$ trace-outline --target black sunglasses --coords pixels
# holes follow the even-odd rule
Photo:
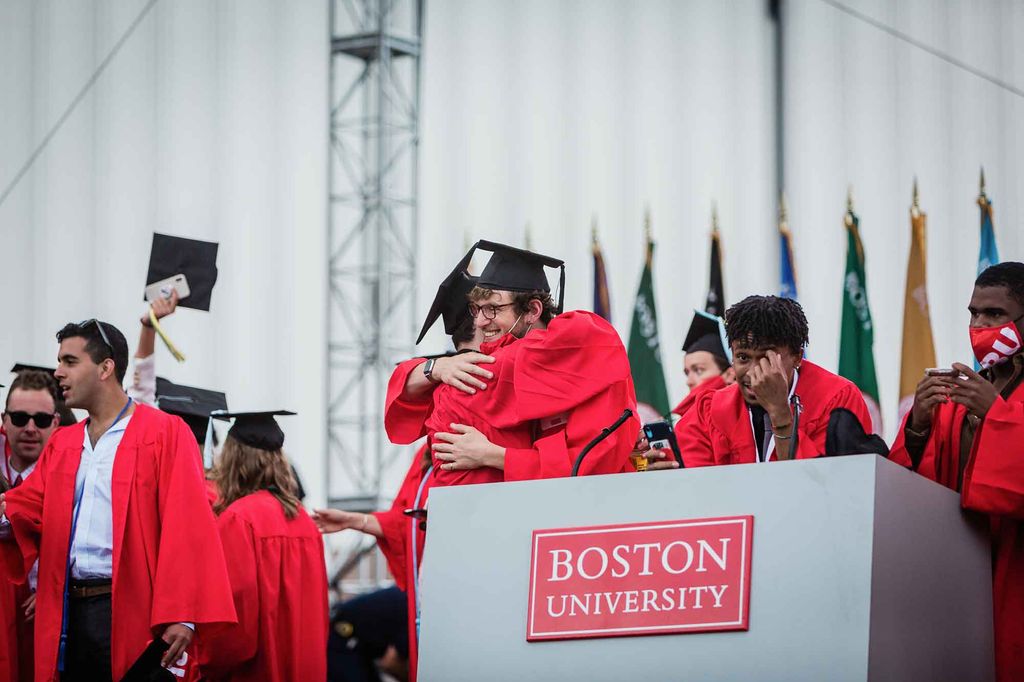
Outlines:
[[[30,419],[35,422],[36,427],[42,429],[49,428],[53,422],[55,415],[51,413],[43,413],[41,412],[32,414],[22,411],[15,411],[6,413],[13,425],[20,428],[26,426]]]

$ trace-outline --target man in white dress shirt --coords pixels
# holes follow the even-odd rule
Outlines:
[[[235,619],[222,551],[206,497],[195,439],[182,420],[131,401],[122,388],[129,355],[123,335],[111,325],[92,320],[65,326],[57,335],[60,345],[56,377],[68,406],[88,410],[88,421],[60,431],[41,456],[37,473],[19,488],[0,497],[3,529],[17,541],[0,543],[0,555],[12,573],[38,553],[40,564],[35,656],[37,679],[51,679],[59,669],[61,681],[120,679],[152,639],[160,638],[169,645],[161,663],[186,680],[194,677],[195,667],[187,653],[196,624],[231,622]]]

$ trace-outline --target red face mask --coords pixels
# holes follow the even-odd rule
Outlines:
[[[985,369],[1005,362],[1022,349],[1022,343],[1014,321],[997,327],[969,328],[972,347],[980,366]]]

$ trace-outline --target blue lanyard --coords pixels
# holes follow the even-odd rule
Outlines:
[[[58,661],[58,672],[64,672],[64,667],[69,615],[69,595],[71,576],[71,550],[75,537],[84,491],[86,476],[82,476],[81,484],[76,482],[74,497],[73,514],[68,547],[63,598],[62,624],[59,644]],[[127,402],[112,422],[110,429],[121,420],[133,402],[130,396]]]
[[[415,518],[410,518],[410,525],[412,552],[411,558],[413,566],[414,582],[413,587],[415,598],[415,626],[417,642],[418,642],[420,629],[420,608],[419,575],[417,544],[417,531],[420,520]],[[433,470],[433,464],[424,473],[418,488],[413,507],[415,509],[419,509],[422,492],[427,481]]]

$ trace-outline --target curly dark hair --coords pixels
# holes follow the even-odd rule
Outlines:
[[[1001,286],[1006,287],[1013,299],[1020,305],[1024,307],[1024,263],[1011,261],[1007,261],[989,267],[978,276],[975,282],[975,287],[994,287]]]
[[[750,348],[763,348],[771,346],[790,349],[794,354],[799,354],[809,341],[808,323],[802,307],[795,300],[773,296],[762,296],[754,295],[746,298],[730,307],[725,313],[725,324],[729,344],[738,343]]]

